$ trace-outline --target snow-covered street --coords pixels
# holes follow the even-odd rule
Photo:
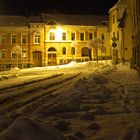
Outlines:
[[[106,66],[106,62],[97,64],[96,62],[78,63],[73,62],[69,64],[62,66],[38,68],[34,68],[21,70],[17,69],[6,73],[1,72],[0,91],[0,140],[66,140],[119,140],[140,140],[140,79],[138,74],[136,71],[129,68],[129,64],[121,64],[114,66],[109,63]],[[26,129],[26,133],[22,132]]]

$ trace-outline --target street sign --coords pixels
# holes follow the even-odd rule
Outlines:
[[[112,47],[114,47],[114,48],[118,45],[115,43],[116,42],[112,43]]]

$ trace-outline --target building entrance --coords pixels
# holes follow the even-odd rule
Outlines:
[[[34,51],[33,54],[33,65],[36,67],[41,67],[42,65],[42,52],[40,51]]]
[[[57,53],[56,55],[57,52],[55,48],[54,47],[50,47],[48,50],[48,65],[53,66],[51,65],[56,65],[57,63]]]

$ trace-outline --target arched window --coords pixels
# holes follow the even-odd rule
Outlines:
[[[50,51],[55,51],[57,50],[53,47],[51,47],[47,50]]]
[[[84,56],[89,56],[89,52],[90,53],[88,48],[87,47],[83,47],[81,51],[81,55]]]
[[[75,47],[72,47],[71,50],[71,54],[74,55],[75,53]]]
[[[65,55],[66,55],[66,47],[63,47],[62,50],[62,54]]]

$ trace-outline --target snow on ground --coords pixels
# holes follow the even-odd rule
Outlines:
[[[22,106],[19,108],[15,108],[15,114],[14,120],[8,112],[4,118],[0,115],[0,130],[4,130],[0,134],[0,140],[47,140],[58,140],[60,139],[73,140],[139,140],[140,138],[140,79],[138,74],[136,71],[129,68],[129,63],[121,64],[115,66],[110,63],[102,62],[97,63],[95,62],[77,63],[73,62],[67,65],[47,67],[41,68],[33,68],[22,70],[17,69],[17,70],[13,72],[17,76],[13,78],[2,79],[0,82],[0,89],[7,87],[24,83],[30,81],[38,80],[38,83],[38,85],[42,83],[39,80],[46,77],[50,77],[57,74],[64,74],[61,78],[56,78],[48,80],[48,83],[52,83],[50,88],[58,88],[58,90],[54,90],[47,95],[39,99]],[[73,75],[80,72],[81,74],[72,81],[58,82],[66,78],[70,75]],[[43,86],[43,88],[35,91],[39,94],[46,91]],[[20,132],[17,136],[16,131]],[[5,128],[9,125],[8,129]],[[10,94],[16,94],[11,92]],[[23,131],[24,129],[29,131]],[[55,133],[52,135],[52,131]],[[6,74],[9,75],[8,71]],[[21,98],[16,98],[19,100]],[[32,127],[35,126],[35,129]],[[4,103],[4,107],[6,106]],[[23,122],[25,122],[25,126]],[[50,136],[54,135],[54,137]]]

